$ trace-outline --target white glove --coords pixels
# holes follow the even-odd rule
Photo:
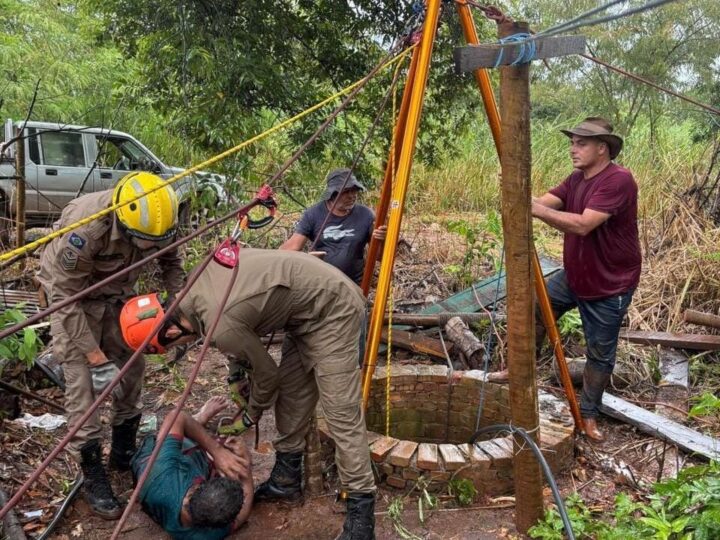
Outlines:
[[[112,362],[108,362],[97,366],[90,366],[90,370],[94,392],[98,394],[101,393],[116,376],[119,371],[118,367]]]

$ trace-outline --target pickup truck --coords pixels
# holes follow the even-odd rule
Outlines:
[[[26,227],[48,227],[59,217],[62,210],[69,201],[83,194],[112,188],[129,171],[140,170],[152,172],[167,180],[184,169],[166,165],[136,138],[124,132],[99,128],[33,121],[25,122],[8,120],[5,124],[4,139],[0,141],[0,241],[7,242],[7,233],[15,212],[15,193],[16,189],[15,152],[18,141],[9,144],[23,124],[22,142],[25,148],[25,219]],[[188,220],[191,196],[210,188],[217,199],[224,198],[221,175],[200,174],[183,178],[172,184],[180,199],[180,218]]]

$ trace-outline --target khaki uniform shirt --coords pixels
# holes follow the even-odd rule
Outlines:
[[[119,228],[113,212],[54,239],[46,246],[41,256],[38,278],[48,294],[48,301],[52,304],[63,300],[110,276],[147,256],[162,245],[147,251],[141,251],[128,240]],[[91,293],[77,303],[71,304],[55,312],[53,324],[59,323],[72,341],[84,354],[98,348],[98,344],[91,332],[83,308],[92,304],[122,301],[136,294],[133,288],[142,270],[138,268],[112,281],[98,290]],[[60,220],[54,224],[56,230],[103,210],[111,205],[112,191],[104,191],[86,195],[72,201],[64,208]],[[176,249],[158,258],[165,287],[169,293],[177,293],[184,285],[184,273],[181,259]]]
[[[314,367],[319,375],[336,373],[357,369],[357,334],[346,330],[350,326],[360,324],[365,307],[365,299],[360,288],[339,270],[308,254],[291,251],[244,248],[240,251],[238,273],[212,341],[218,349],[252,365],[253,371],[253,388],[250,403],[251,415],[272,405],[278,378],[278,367],[259,338],[273,331],[282,329],[291,334],[298,344],[304,367],[308,371]],[[211,261],[180,304],[180,310],[191,321],[197,332],[203,332],[215,319],[218,309],[232,276],[232,270]]]

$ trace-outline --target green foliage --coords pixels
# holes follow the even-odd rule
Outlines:
[[[477,495],[477,491],[472,481],[466,478],[452,478],[448,484],[448,491],[449,495],[455,497],[456,502],[461,506],[468,506],[473,503]]]
[[[647,503],[634,502],[624,493],[617,494],[613,513],[597,520],[576,493],[566,499],[567,510],[576,538],[590,537],[599,540],[619,540],[629,538],[653,538],[665,540],[709,540],[720,536],[720,463],[713,461],[709,464],[687,468],[679,473],[677,478],[655,484]],[[557,511],[553,509],[546,512],[544,520],[529,530],[531,538],[554,539],[563,539],[562,521]]]
[[[689,418],[700,416],[716,416],[720,415],[720,399],[713,394],[705,391],[701,396],[696,396],[690,399],[696,404],[693,405],[688,414]]]
[[[22,330],[22,335],[14,334],[0,340],[0,359],[6,359],[12,361],[22,361],[28,369],[33,365],[35,357],[37,356],[41,343],[34,329],[27,327]],[[6,328],[22,321],[26,319],[25,315],[18,309],[23,305],[19,305],[14,308],[6,310],[0,314],[0,328]]]
[[[498,271],[501,262],[499,246],[502,238],[502,226],[500,216],[496,211],[489,211],[482,220],[473,223],[464,219],[450,220],[447,224],[448,231],[460,235],[465,241],[465,252],[461,263],[457,265],[449,265],[445,270],[458,278],[461,287],[467,287],[480,275],[486,272],[488,266]]]
[[[575,308],[562,315],[557,321],[558,330],[564,338],[582,338],[583,336],[582,321],[578,310]]]
[[[418,536],[411,532],[403,523],[402,517],[404,506],[403,498],[398,496],[392,499],[388,507],[388,515],[393,525],[393,527],[398,536],[404,540],[422,540]]]

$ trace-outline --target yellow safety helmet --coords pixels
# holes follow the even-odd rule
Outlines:
[[[178,203],[176,194],[172,186],[168,185],[152,191],[165,182],[161,178],[148,172],[139,171],[128,174],[119,181],[114,190],[112,200],[113,204],[121,204],[129,201],[133,201],[116,209],[116,214],[121,225],[129,234],[147,240],[158,241],[167,239],[174,235],[177,224]],[[137,197],[147,193],[148,194],[135,200]]]

